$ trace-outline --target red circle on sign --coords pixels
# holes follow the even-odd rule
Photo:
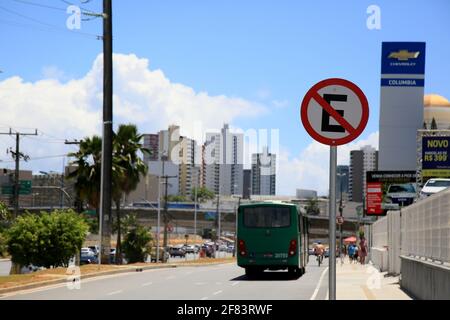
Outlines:
[[[353,83],[347,80],[338,78],[331,78],[319,82],[312,87],[307,93],[304,98],[301,105],[301,120],[306,130],[312,138],[321,143],[332,146],[342,145],[350,142],[357,138],[364,130],[367,124],[369,116],[369,108],[367,99],[361,89]],[[361,120],[358,126],[348,135],[342,138],[336,139],[325,137],[318,133],[311,125],[308,118],[308,110],[309,104],[313,97],[318,94],[318,91],[330,85],[339,85],[349,89],[356,94],[361,104],[362,112]]]

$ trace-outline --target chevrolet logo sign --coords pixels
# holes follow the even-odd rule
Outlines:
[[[406,61],[410,59],[415,59],[419,56],[420,52],[419,51],[415,52],[410,52],[407,50],[398,50],[400,51],[390,53],[388,57],[389,58],[393,59],[397,59],[400,61]]]

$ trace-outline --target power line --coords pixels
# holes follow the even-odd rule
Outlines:
[[[31,161],[35,161],[47,159],[51,159],[67,157],[67,154],[62,154],[64,155],[54,155],[50,156],[36,157],[30,158],[26,160],[19,160],[22,161],[28,162]],[[13,160],[5,160],[7,161],[0,160],[0,163],[11,163],[16,162]]]
[[[30,5],[44,8],[57,10],[66,12],[66,9],[64,8],[57,7],[41,4],[29,1],[23,0],[10,0],[20,3]]]
[[[66,28],[47,23],[31,17],[22,14],[13,10],[0,6],[0,10],[2,10],[11,14],[33,22],[36,23],[40,24],[49,28],[55,29],[58,31],[62,31],[74,34],[84,35],[85,36],[94,37],[98,40],[102,39],[102,36],[83,32],[71,30],[66,29]],[[18,23],[16,22],[12,22],[16,24]]]

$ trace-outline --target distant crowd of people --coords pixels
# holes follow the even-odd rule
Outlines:
[[[367,241],[366,240],[364,236],[361,236],[359,240],[359,244],[353,243],[348,244],[350,245],[343,245],[342,250],[342,254],[344,257],[348,255],[351,264],[352,263],[361,263],[363,266],[366,262],[366,257],[368,253]]]

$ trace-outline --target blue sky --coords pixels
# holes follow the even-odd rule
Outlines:
[[[421,1],[406,0],[394,1],[249,1],[162,1],[133,0],[129,1],[113,1],[114,33],[114,52],[135,55],[149,60],[151,70],[160,69],[171,82],[183,84],[198,92],[206,92],[212,96],[224,95],[243,99],[263,105],[269,111],[255,117],[234,117],[231,125],[241,128],[280,128],[280,144],[293,156],[298,156],[313,142],[300,123],[299,106],[304,95],[311,86],[322,79],[333,77],[345,78],[357,84],[366,93],[370,107],[369,123],[361,138],[365,138],[378,130],[379,100],[380,57],[382,41],[423,41],[427,42],[425,93],[438,93],[450,99],[450,89],[448,78],[450,71],[448,31],[450,27],[450,2],[445,0]],[[38,3],[64,9],[68,6],[64,1],[52,0],[41,1],[31,0],[24,1],[2,0],[0,4],[0,37],[2,45],[0,56],[0,81],[19,75],[26,83],[41,80],[50,66],[58,72],[59,81],[65,82],[83,77],[91,70],[93,62],[102,49],[101,42],[92,37],[70,33],[64,29],[68,15],[63,11],[34,6],[29,3]],[[381,8],[381,30],[370,30],[366,27],[367,7],[374,4]],[[82,23],[80,32],[101,35],[101,19]],[[82,6],[93,11],[101,11],[101,0],[93,0]],[[12,13],[7,10],[56,26],[49,33],[47,27]],[[163,128],[147,127],[142,131],[155,131]],[[21,126],[17,124],[0,121],[0,125]],[[80,0],[71,0],[76,5]],[[60,138],[81,138],[66,136]],[[7,155],[0,154],[3,160]]]

